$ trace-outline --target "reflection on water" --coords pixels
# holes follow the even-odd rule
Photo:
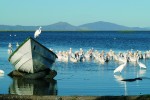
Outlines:
[[[1,73],[0,72],[0,77],[3,77],[5,75]]]
[[[139,79],[136,79],[141,77],[141,80],[143,78],[142,75],[143,77],[146,72],[146,70],[144,69],[139,69],[139,71],[137,71],[137,75],[136,78],[126,79],[120,74],[118,75],[114,75],[114,77],[119,84],[122,84],[120,85],[124,87],[124,95],[127,96],[128,95],[127,86],[127,82],[133,82],[137,80]],[[131,80],[129,81],[121,81],[123,80]],[[137,82],[138,82],[139,81],[137,81]]]
[[[13,84],[10,85],[9,90],[10,94],[26,95],[57,95],[57,81],[55,80],[43,80],[45,79],[37,80],[26,79],[20,78],[13,78]]]
[[[119,83],[124,85],[124,95],[127,96],[128,95],[127,90],[127,86],[125,81],[120,81],[124,79],[123,78],[121,75],[114,75],[114,76],[117,81],[118,83],[119,81]]]
[[[144,75],[146,72],[146,70],[144,69],[140,69],[137,75],[139,77],[145,76]]]

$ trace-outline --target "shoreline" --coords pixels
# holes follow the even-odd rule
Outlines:
[[[134,96],[56,96],[40,95],[17,95],[13,94],[15,95],[11,94],[0,94],[0,100],[131,100],[129,99],[134,100],[148,100],[150,99],[150,95],[146,95]]]
[[[150,32],[150,30],[44,30],[41,32],[120,32],[124,33],[133,32]],[[35,30],[0,30],[0,32],[35,32]]]

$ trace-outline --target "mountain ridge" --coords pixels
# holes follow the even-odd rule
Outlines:
[[[149,31],[150,29],[150,28],[146,28],[134,27],[130,27],[126,26],[113,23],[109,22],[99,21],[90,23],[83,24],[78,26],[72,25],[66,22],[58,22],[53,24],[47,25],[42,25],[42,30],[47,31]],[[19,31],[17,30],[22,31],[34,31],[40,26],[30,26],[14,25],[0,25],[0,31]]]

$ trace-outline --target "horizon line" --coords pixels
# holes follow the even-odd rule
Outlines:
[[[99,21],[89,22],[78,25],[74,25],[68,22],[63,21],[59,21],[51,24],[49,24],[45,25],[47,24],[43,25],[20,25],[18,24],[14,25],[4,24],[0,24],[0,25],[11,26],[35,26],[33,27],[46,26],[51,25],[59,23],[65,23],[69,24],[73,26],[80,26],[85,24],[89,24],[99,22],[109,23],[118,25],[128,27],[137,28],[135,27],[140,28],[149,28],[147,27],[134,26],[128,26],[124,25],[111,22],[105,21]]]

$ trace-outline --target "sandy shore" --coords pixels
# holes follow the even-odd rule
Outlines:
[[[0,95],[0,100],[150,100],[150,95],[146,95],[134,96],[36,96],[22,95],[24,96],[20,95]]]

